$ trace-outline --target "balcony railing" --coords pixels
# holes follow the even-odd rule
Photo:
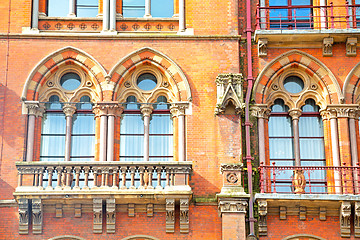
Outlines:
[[[79,191],[83,192],[87,191],[104,190],[109,190],[118,192],[141,191],[139,190],[152,191],[168,191],[179,189],[175,187],[181,187],[182,190],[191,189],[188,184],[188,179],[192,164],[192,162],[117,162],[112,162],[17,162],[16,165],[18,172],[18,186],[15,193],[28,192],[58,192]]]
[[[360,166],[349,167],[345,165],[337,167],[333,166],[303,166],[299,167],[293,166],[275,166],[274,162],[272,165],[267,165],[261,164],[259,168],[260,172],[260,189],[261,193],[284,193],[282,194],[296,193],[297,184],[302,181],[302,185],[303,193],[308,194],[360,194]],[[300,172],[301,177],[296,175],[296,171]],[[302,179],[298,180],[302,177]]]
[[[257,6],[256,19],[256,30],[291,30],[295,29],[299,30],[304,29],[304,30],[315,29],[355,29],[360,28],[360,4],[350,5],[350,4],[335,6],[332,3],[328,6],[290,6],[268,7],[263,7]]]

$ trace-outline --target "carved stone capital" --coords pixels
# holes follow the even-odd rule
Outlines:
[[[259,227],[259,235],[262,236],[266,236],[267,234],[267,201],[265,200],[260,200],[259,202],[258,200],[258,205],[259,219],[259,223],[258,221]]]
[[[348,118],[353,117],[354,119],[357,115],[358,117],[358,106],[354,104],[349,104],[351,105],[331,105],[327,107],[328,112],[329,110],[330,118],[336,118],[334,117],[341,118]]]
[[[346,47],[346,55],[349,56],[356,56],[357,54],[357,38],[347,38]]]
[[[330,37],[328,38],[324,38],[323,41],[323,56],[332,56],[333,54],[333,50],[332,52],[333,47],[334,39]]]
[[[107,108],[107,113],[109,116],[113,116],[117,117],[121,116],[122,112],[123,114],[124,107],[120,104],[119,104],[116,102],[112,103],[109,103],[104,106]]]
[[[289,112],[289,114],[292,118],[292,120],[298,120],[301,115],[302,111],[299,109],[291,109]]]
[[[245,214],[246,212],[247,205],[248,205],[246,200],[230,199],[227,200],[223,199],[225,200],[220,200],[218,204],[218,208],[221,215],[225,213],[240,213]]]
[[[185,111],[188,107],[188,103],[173,103],[175,104],[171,104],[170,109],[170,113],[171,113],[173,117],[177,117],[185,115]]]
[[[258,118],[268,119],[270,115],[271,111],[266,105],[262,106],[252,106],[250,110],[251,110],[251,115]]]
[[[340,229],[341,237],[350,237],[350,227],[351,209],[351,203],[349,202],[342,202],[340,209]]]
[[[108,111],[108,107],[106,103],[96,103],[94,107],[93,108],[93,112],[95,115],[95,117],[99,117],[107,115]]]
[[[64,104],[63,107],[63,111],[66,117],[72,117],[73,115],[76,111],[76,107],[72,104]]]
[[[258,55],[259,57],[263,57],[267,56],[267,52],[268,40],[267,38],[260,38],[258,41]]]
[[[151,114],[153,110],[153,106],[149,104],[144,104],[140,106],[140,110],[144,117],[150,117]]]
[[[45,111],[45,109],[44,104],[40,103],[36,101],[26,101],[23,103],[27,110],[27,114],[29,115],[33,115],[37,117],[42,117]]]
[[[230,102],[235,106],[235,110],[237,114],[240,114],[245,107],[242,88],[243,78],[242,74],[229,73],[227,74],[219,74],[215,81],[217,85],[217,102],[215,110],[215,114],[223,113]]]

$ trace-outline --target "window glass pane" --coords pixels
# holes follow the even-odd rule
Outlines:
[[[291,120],[291,118],[289,117],[285,117],[271,116],[269,119],[269,124],[268,122],[269,130],[269,137],[292,137],[293,135]]]
[[[145,0],[123,0],[123,16],[126,17],[143,17],[145,14]]]
[[[294,158],[293,149],[293,139],[289,138],[282,139],[276,138],[275,139],[271,138],[269,141],[270,160],[273,159],[292,159]]]
[[[174,1],[172,0],[151,0],[151,13],[152,17],[171,17],[173,16],[174,4],[173,6]]]
[[[271,108],[271,112],[282,112],[287,113],[289,109],[284,103],[284,101],[280,99],[276,99],[278,100],[275,100],[274,104]]]
[[[71,143],[71,160],[84,161],[86,161],[85,160],[81,158],[77,158],[75,159],[72,157],[87,157],[87,161],[89,159],[94,160],[90,157],[94,156],[95,136],[72,136]]]
[[[300,78],[296,76],[290,76],[285,79],[283,84],[285,89],[289,92],[292,93],[298,93],[302,91],[304,87],[304,83],[301,78]]]
[[[137,105],[137,100],[135,96],[129,96],[126,101],[125,108],[128,110],[136,110],[140,109],[140,107],[138,103]]]
[[[151,116],[150,127],[150,134],[172,134],[173,132],[173,123],[170,114],[154,114]]]
[[[319,106],[318,107],[313,99],[309,99],[305,101],[305,105],[301,108],[302,112],[319,112],[320,109]]]
[[[96,7],[82,7],[78,6],[77,9],[77,14],[76,12],[77,17],[97,17],[98,13],[98,9],[97,5]]]
[[[172,160],[168,158],[169,157],[171,158],[173,155],[173,137],[172,135],[170,136],[150,136],[149,139],[149,151],[150,159],[153,160],[151,156],[158,156],[159,161],[163,161]]]
[[[45,113],[42,122],[42,134],[65,134],[66,128],[66,124],[65,115],[61,113]]]
[[[48,0],[48,16],[53,17],[66,17],[69,13],[69,0]]]
[[[61,110],[62,108],[62,104],[58,101],[60,100],[58,96],[54,95],[49,98],[49,102],[45,103],[45,108],[51,110]]]
[[[323,125],[322,120],[318,117],[300,117],[299,120],[299,136],[302,137],[323,137]]]
[[[269,6],[287,6],[288,4],[288,0],[269,0]]]
[[[80,86],[81,82],[80,76],[78,74],[74,73],[67,73],[63,75],[60,80],[60,85],[66,90],[67,90],[71,91],[76,89]]]
[[[140,162],[142,160],[143,152],[143,145],[144,137],[142,136],[137,136],[132,135],[128,136],[120,136],[120,156],[122,157],[135,156],[141,157],[139,158]],[[134,161],[136,160],[132,158],[128,160],[130,161]]]
[[[77,0],[77,5],[81,5],[94,6],[98,6],[98,4],[99,0]]]
[[[157,83],[157,79],[156,78],[153,74],[147,73],[140,75],[137,80],[137,84],[139,88],[145,91],[147,91],[151,90],[156,87]]]
[[[121,132],[120,139],[120,160],[125,161],[143,161],[143,153],[144,131],[144,126],[141,114],[123,114],[123,118],[121,119],[120,134]]]
[[[154,107],[155,110],[164,110],[169,109],[169,104],[167,104],[167,98],[163,96],[159,96],[161,97],[158,97],[157,102],[158,103],[160,104],[155,104]]]
[[[44,135],[46,136],[41,136],[41,145],[40,156],[43,157],[52,157],[50,156],[56,157],[60,157],[61,160],[65,160],[61,157],[63,157],[65,153],[65,135],[59,136],[48,136]],[[60,160],[58,159],[59,158],[51,160],[51,161],[56,160]]]
[[[121,134],[144,134],[144,126],[141,114],[123,114],[123,118],[121,120],[121,126],[120,130]]]
[[[72,134],[95,134],[95,124],[94,115],[89,113],[90,114],[74,114],[73,119],[73,125]]]
[[[296,6],[303,5],[311,5],[311,0],[292,0],[291,3],[293,5],[298,5]]]
[[[322,138],[318,139],[309,139],[305,138],[307,139],[300,139],[300,158],[303,159],[325,159],[324,147],[324,143]]]

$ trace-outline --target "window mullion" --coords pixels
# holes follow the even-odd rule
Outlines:
[[[69,0],[69,10],[68,17],[76,17],[75,8],[76,10],[76,0]]]

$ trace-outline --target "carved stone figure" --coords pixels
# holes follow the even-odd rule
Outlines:
[[[351,208],[351,203],[349,202],[342,202],[340,210],[340,227],[341,237],[350,237],[350,226]]]
[[[324,38],[323,41],[323,56],[332,56],[333,54],[332,50],[333,42],[333,38]]]
[[[357,38],[347,38],[346,47],[346,55],[349,56],[356,56],[357,52]]]
[[[294,188],[295,188],[294,193],[298,194],[302,194],[305,193],[305,189],[306,183],[305,177],[303,171],[304,170],[294,170],[293,184]]]
[[[263,57],[267,56],[267,50],[268,40],[265,38],[261,38],[263,39],[259,39],[258,44],[258,55],[259,57]]]

